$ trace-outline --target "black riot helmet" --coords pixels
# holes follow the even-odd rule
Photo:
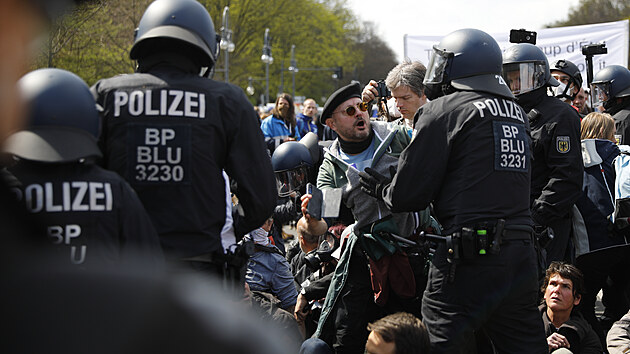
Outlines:
[[[577,95],[583,83],[583,79],[580,70],[575,64],[568,60],[560,59],[552,63],[550,69],[554,78],[560,83],[554,91],[556,98],[567,99],[573,101]],[[555,71],[561,72],[561,74],[553,73]]]
[[[625,67],[618,65],[610,65],[601,70],[594,76],[592,84],[592,93],[594,98],[607,109],[614,106],[616,98],[630,97],[630,70]]]
[[[482,91],[510,98],[514,98],[501,76],[502,53],[496,41],[488,34],[482,31],[474,29],[463,29],[451,33],[443,38],[439,44],[433,46],[433,53],[428,66],[424,81],[427,90],[426,94],[429,99],[434,99],[457,90]]]
[[[99,132],[99,118],[95,101],[86,83],[75,74],[61,69],[47,68],[33,71],[22,77],[18,82],[18,88],[28,111],[26,126],[24,130],[15,133],[8,138],[5,145],[5,151],[23,159],[42,162],[65,162],[76,161],[84,158],[102,156],[96,142]]]
[[[271,161],[275,174],[278,193],[280,197],[287,197],[291,192],[298,191],[305,187],[309,179],[310,170],[313,165],[311,154],[306,146],[298,142],[292,141],[281,144],[274,152]]]
[[[507,49],[503,55],[503,76],[510,88],[513,94],[517,96],[533,91],[542,87],[551,86],[558,86],[560,83],[551,76],[548,60],[546,56],[541,49],[534,45],[529,43],[519,43]]]
[[[147,7],[141,19],[135,34],[135,41],[130,53],[131,59],[140,59],[150,54],[163,50],[163,44],[174,40],[194,48],[198,54],[201,65],[209,68],[213,66],[217,59],[219,48],[217,44],[220,38],[216,33],[213,22],[207,10],[198,2],[194,0],[156,0]]]

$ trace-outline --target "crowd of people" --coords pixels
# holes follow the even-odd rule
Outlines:
[[[496,48],[484,56],[495,60],[479,68],[472,63],[482,54],[465,51],[477,41],[491,42],[486,34],[463,30],[452,37],[467,36],[467,41],[444,39],[454,52],[469,54],[452,63],[448,90],[426,79],[427,70],[422,63],[406,61],[393,68],[384,82],[388,89],[387,97],[379,97],[383,91],[374,79],[362,89],[355,82],[331,94],[319,117],[306,116],[338,134],[332,142],[319,142],[326,147],[323,161],[306,163],[316,167],[316,186],[321,189],[343,189],[342,206],[351,212],[313,222],[308,210],[311,192],[302,197],[303,223],[320,229],[338,222],[347,228],[343,252],[335,260],[338,264],[332,278],[302,284],[295,312],[299,323],[306,318],[300,310],[318,299],[324,302],[314,337],[322,340],[321,347],[338,352],[362,351],[370,321],[401,309],[424,320],[431,338],[432,352],[453,352],[465,348],[489,346],[498,352],[519,352],[520,348],[540,348],[540,338],[547,337],[547,350],[571,347],[573,352],[605,352],[607,330],[628,311],[628,258],[630,250],[625,209],[624,179],[618,144],[622,147],[630,93],[629,71],[616,65],[596,73],[593,84],[599,107],[592,113],[578,67],[567,59],[549,63],[543,52],[533,44],[519,43],[498,54]],[[390,249],[386,262],[381,259],[384,243],[402,244],[391,237],[400,236],[424,245],[425,250],[401,250],[412,271],[396,273],[405,285],[418,280],[414,293],[389,281],[389,264],[399,251]],[[549,324],[559,301],[549,279],[557,275],[568,279],[574,300],[565,317],[556,314],[555,331]],[[419,230],[459,238],[460,248],[430,243],[418,236]],[[388,98],[393,98],[398,116],[371,114],[369,103],[386,104]],[[476,131],[471,126],[483,116],[507,117],[513,120]],[[579,334],[552,334],[569,319],[581,322]],[[460,94],[478,91],[497,95],[502,101],[484,98],[456,100]],[[596,297],[602,290],[605,313],[595,316]],[[501,74],[505,84],[498,85],[478,72]],[[418,212],[410,229],[405,220],[407,210]],[[503,174],[490,174],[491,170],[517,172],[511,181]],[[267,141],[278,139],[266,129],[263,121],[262,130]],[[469,111],[454,113],[467,102],[473,103]],[[536,331],[542,315],[546,336]],[[482,264],[507,266],[502,272]],[[558,270],[570,267],[573,278]],[[302,249],[306,254],[317,250],[314,246]],[[400,294],[416,301],[401,301]],[[445,290],[443,283],[452,284],[452,290]],[[505,296],[492,302],[486,300],[501,295]],[[297,140],[283,135],[281,141]],[[414,254],[420,254],[421,261],[412,259]],[[429,260],[432,265],[427,273],[425,265]],[[304,230],[299,235],[318,234]],[[380,244],[375,253],[374,239]],[[327,294],[321,291],[334,286]],[[290,128],[290,119],[283,119]]]
[[[320,111],[312,97],[296,104],[291,94],[278,94],[272,111],[258,114],[239,87],[208,78],[218,56],[217,37],[209,12],[196,0],[156,0],[147,7],[137,29],[129,57],[137,62],[136,73],[101,79],[91,87],[75,74],[61,69],[39,69],[18,77],[28,63],[30,42],[72,1],[0,1],[0,43],[12,43],[12,50],[0,51],[0,66],[9,74],[0,78],[2,161],[0,223],[4,237],[2,313],[11,325],[2,338],[5,352],[433,353],[626,353],[630,347],[630,168],[630,69],[615,64],[603,68],[586,84],[576,64],[563,59],[550,63],[539,46],[520,42],[502,51],[491,35],[476,29],[460,29],[442,38],[427,64],[407,59],[393,68],[384,80],[348,84],[331,93]],[[296,235],[287,234],[287,224],[295,227]],[[596,311],[600,292],[603,311]]]

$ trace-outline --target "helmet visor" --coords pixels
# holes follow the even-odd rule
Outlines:
[[[453,57],[453,53],[442,50],[438,48],[435,44],[433,47],[433,51],[428,67],[424,80],[424,84],[440,84],[444,82],[444,76],[445,70],[449,61],[449,58]]]
[[[503,65],[503,77],[514,95],[524,94],[544,86],[546,84],[545,79],[545,65],[541,62],[523,62],[521,63],[509,63]]]
[[[324,235],[320,236],[319,241],[319,245],[317,251],[317,253],[322,261],[323,262],[329,262],[333,259],[332,254],[338,247],[338,241],[336,237],[330,232],[326,232]]]
[[[292,192],[297,191],[304,187],[308,181],[308,171],[306,166],[301,166],[297,168],[283,171],[275,172],[276,182],[279,197],[285,197],[289,196]]]
[[[609,99],[610,95],[610,82],[597,82],[592,84],[592,93],[595,107],[600,106]]]

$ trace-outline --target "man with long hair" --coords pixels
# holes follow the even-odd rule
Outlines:
[[[299,140],[300,136],[296,126],[295,109],[293,99],[288,93],[282,93],[277,97],[271,116],[264,119],[261,124],[261,128],[268,148],[271,153],[281,144],[287,141],[292,141]]]

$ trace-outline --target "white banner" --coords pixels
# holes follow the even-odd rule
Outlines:
[[[537,30],[537,45],[547,56],[550,64],[559,59],[569,60],[580,68],[584,82],[586,87],[586,72],[585,59],[581,49],[582,45],[597,43],[605,43],[608,50],[607,54],[593,56],[593,68],[595,74],[605,66],[614,64],[628,67],[629,37],[629,20],[622,21],[576,26],[552,28]],[[405,34],[404,39],[405,56],[413,60],[419,60],[426,65],[429,61],[433,45],[438,43],[445,34],[441,36],[416,36]],[[513,45],[509,40],[509,29],[504,32],[491,34],[503,50]]]

